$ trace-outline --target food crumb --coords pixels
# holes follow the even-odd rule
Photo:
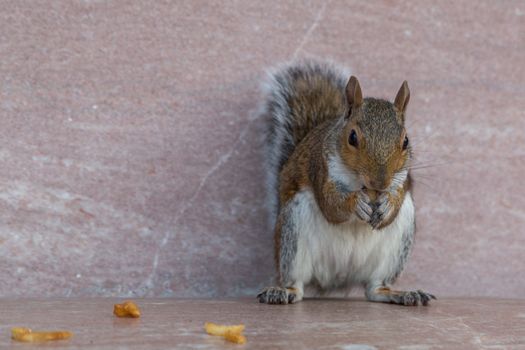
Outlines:
[[[113,313],[118,317],[122,317],[139,318],[141,315],[140,309],[138,307],[134,302],[130,301],[126,301],[121,304],[115,304]]]

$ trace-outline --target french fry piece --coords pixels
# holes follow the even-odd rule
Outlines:
[[[115,304],[114,307],[114,314],[118,317],[123,317],[138,318],[142,315],[137,305],[131,301],[125,301],[124,303],[120,304]]]
[[[39,342],[56,340],[69,339],[73,334],[68,331],[63,331],[41,332],[34,332],[28,328],[16,327],[11,330],[13,340],[24,342]]]
[[[211,335],[222,336],[228,341],[239,344],[243,344],[247,342],[246,337],[242,333],[246,327],[243,325],[234,325],[230,326],[224,325],[220,325],[209,322],[205,322],[205,328],[206,332]]]
[[[11,329],[12,337],[14,339],[21,337],[26,334],[30,333],[32,329],[20,327],[15,327]]]
[[[229,331],[231,330],[227,330],[224,335],[224,338],[228,341],[239,344],[245,344],[246,342],[246,337],[240,333]]]
[[[213,323],[209,322],[205,322],[205,329],[208,334],[212,335],[221,336],[225,336],[226,332],[228,331],[233,334],[239,334],[244,331],[245,326],[243,325],[234,325],[232,326],[220,325]]]

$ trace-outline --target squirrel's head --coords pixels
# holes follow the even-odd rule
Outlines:
[[[411,148],[405,128],[405,113],[410,97],[410,92],[406,80],[402,85],[397,94],[393,103],[385,100],[372,98],[363,98],[359,82],[353,75],[346,86],[346,96],[348,104],[348,113],[345,117],[345,125],[339,142],[340,154],[347,165],[360,179],[364,187],[371,190],[383,191],[393,184],[401,185],[406,178],[408,162],[411,156]]]

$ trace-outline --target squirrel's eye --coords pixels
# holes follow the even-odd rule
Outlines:
[[[358,140],[356,132],[352,129],[349,136],[349,144],[355,147],[359,146],[358,145]]]
[[[408,138],[409,137],[405,136],[402,148],[404,149],[402,150],[406,150],[408,146],[409,142]]]

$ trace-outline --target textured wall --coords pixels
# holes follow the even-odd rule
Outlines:
[[[419,232],[415,250],[400,285],[424,288],[439,295],[476,295],[522,297],[525,286],[525,188],[522,181],[525,168],[525,4],[520,1],[491,2],[420,1],[417,7],[407,1],[308,1],[285,4],[281,1],[198,2],[36,1],[1,1],[0,22],[0,295],[91,296],[100,295],[199,296],[252,295],[273,276],[272,233],[265,225],[262,155],[263,127],[255,112],[260,95],[257,89],[265,67],[299,57],[329,58],[345,63],[360,80],[365,94],[392,98],[403,80],[408,79],[412,91],[408,128],[420,163],[434,166],[417,170],[416,200]]]

